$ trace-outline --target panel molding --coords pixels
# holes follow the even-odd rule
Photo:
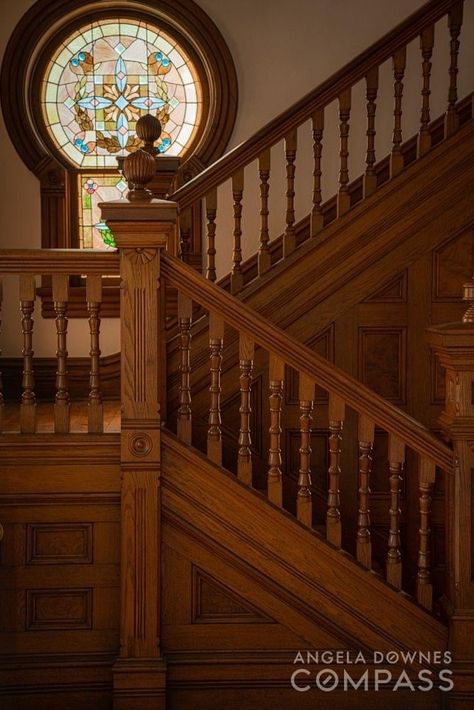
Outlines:
[[[192,613],[191,620],[193,624],[200,623],[208,624],[263,623],[276,623],[222,583],[194,565],[191,565],[191,595]],[[216,604],[215,611],[204,608],[210,604]],[[219,610],[218,605],[219,603],[228,608]]]
[[[89,564],[93,564],[93,523],[31,523],[27,525],[26,538],[26,565]]]
[[[25,631],[66,630],[81,630],[92,629],[92,608],[93,588],[76,589],[68,588],[56,588],[52,589],[26,589],[26,618]]]

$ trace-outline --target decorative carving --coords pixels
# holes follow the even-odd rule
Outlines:
[[[153,443],[151,438],[148,434],[144,433],[137,433],[129,436],[129,450],[132,455],[142,457],[147,456],[151,451],[153,447]]]
[[[138,248],[127,250],[127,255],[131,262],[137,264],[145,264],[151,262],[156,256],[157,251],[155,249],[136,247]]]
[[[138,119],[136,126],[136,133],[139,139],[144,142],[143,150],[153,156],[157,153],[157,149],[154,144],[160,137],[162,130],[162,126],[158,118],[151,114],[145,114]]]
[[[153,197],[152,192],[145,187],[154,177],[156,170],[155,158],[143,149],[139,149],[127,156],[123,162],[123,171],[130,188],[127,196],[130,201],[150,201]]]

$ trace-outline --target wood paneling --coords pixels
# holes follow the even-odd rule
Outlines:
[[[27,525],[27,542],[26,565],[43,564],[92,564],[93,548],[93,523],[45,524],[38,523]]]
[[[81,707],[80,702],[99,708],[107,707],[106,698],[111,696],[111,665],[118,652],[119,638],[120,473],[118,436],[105,434],[99,437],[80,434],[70,436],[37,435],[4,435],[0,443],[0,504],[5,534],[0,546],[2,570],[0,577],[0,662],[1,706],[8,708],[37,708]]]
[[[359,328],[359,379],[381,396],[397,405],[402,405],[406,403],[406,331],[404,327],[395,328],[376,326]]]

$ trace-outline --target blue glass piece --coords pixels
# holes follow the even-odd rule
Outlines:
[[[171,139],[169,137],[165,137],[164,139],[163,137],[162,143],[166,146],[172,145],[171,144]]]
[[[83,52],[81,52],[78,54],[78,58],[81,62],[85,60],[86,56],[87,55]]]
[[[158,52],[155,54],[155,58],[157,61],[161,61],[163,58],[163,56],[162,52]]]
[[[88,146],[82,142],[80,149],[82,153],[87,153],[88,151]]]
[[[129,102],[123,95],[121,95],[116,99],[115,104],[119,109],[121,111],[122,111],[128,106]]]
[[[78,138],[77,137],[74,141],[74,145],[77,145],[75,146],[80,147],[83,142],[82,139]]]
[[[166,150],[167,148],[168,147],[163,144],[165,143],[160,143],[158,149],[160,153],[164,153]]]
[[[120,113],[117,119],[116,125],[117,127],[117,136],[121,147],[125,148],[129,135],[129,129],[128,131],[129,126],[128,121],[124,113]]]
[[[124,91],[127,84],[127,69],[124,61],[122,57],[120,56],[117,61],[115,67],[116,85],[120,93]]]
[[[70,62],[72,66],[76,67],[79,66],[80,62],[78,58],[74,57],[75,58],[72,58]]]
[[[77,103],[83,108],[95,110],[102,109],[111,106],[113,102],[109,99],[105,97],[99,96],[89,96],[79,100]]]
[[[163,67],[168,67],[170,64],[171,63],[169,58],[165,57],[162,59],[162,63]]]
[[[148,111],[155,110],[164,106],[166,102],[161,99],[156,98],[152,97],[140,97],[130,101],[133,107]]]

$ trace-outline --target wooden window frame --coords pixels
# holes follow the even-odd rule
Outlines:
[[[72,166],[54,145],[43,121],[40,98],[41,81],[50,58],[60,42],[87,22],[122,17],[139,20],[160,26],[182,46],[195,66],[202,87],[203,105],[200,127],[191,143],[182,154],[176,182],[181,184],[193,177],[223,154],[232,133],[237,112],[238,92],[237,77],[232,57],[223,37],[209,16],[191,0],[160,0],[159,7],[151,0],[119,0],[105,8],[100,0],[85,0],[78,12],[77,0],[38,0],[23,16],[12,33],[5,52],[0,79],[3,112],[8,133],[17,152],[24,163],[39,178],[41,202],[41,243],[43,248],[78,248],[77,175],[82,170]],[[85,287],[71,282],[69,317],[86,317]],[[104,287],[103,317],[119,317],[119,288],[116,284]],[[41,296],[43,317],[54,317],[50,283],[44,279],[37,293]],[[199,263],[202,258],[199,221],[194,219],[192,262]]]

